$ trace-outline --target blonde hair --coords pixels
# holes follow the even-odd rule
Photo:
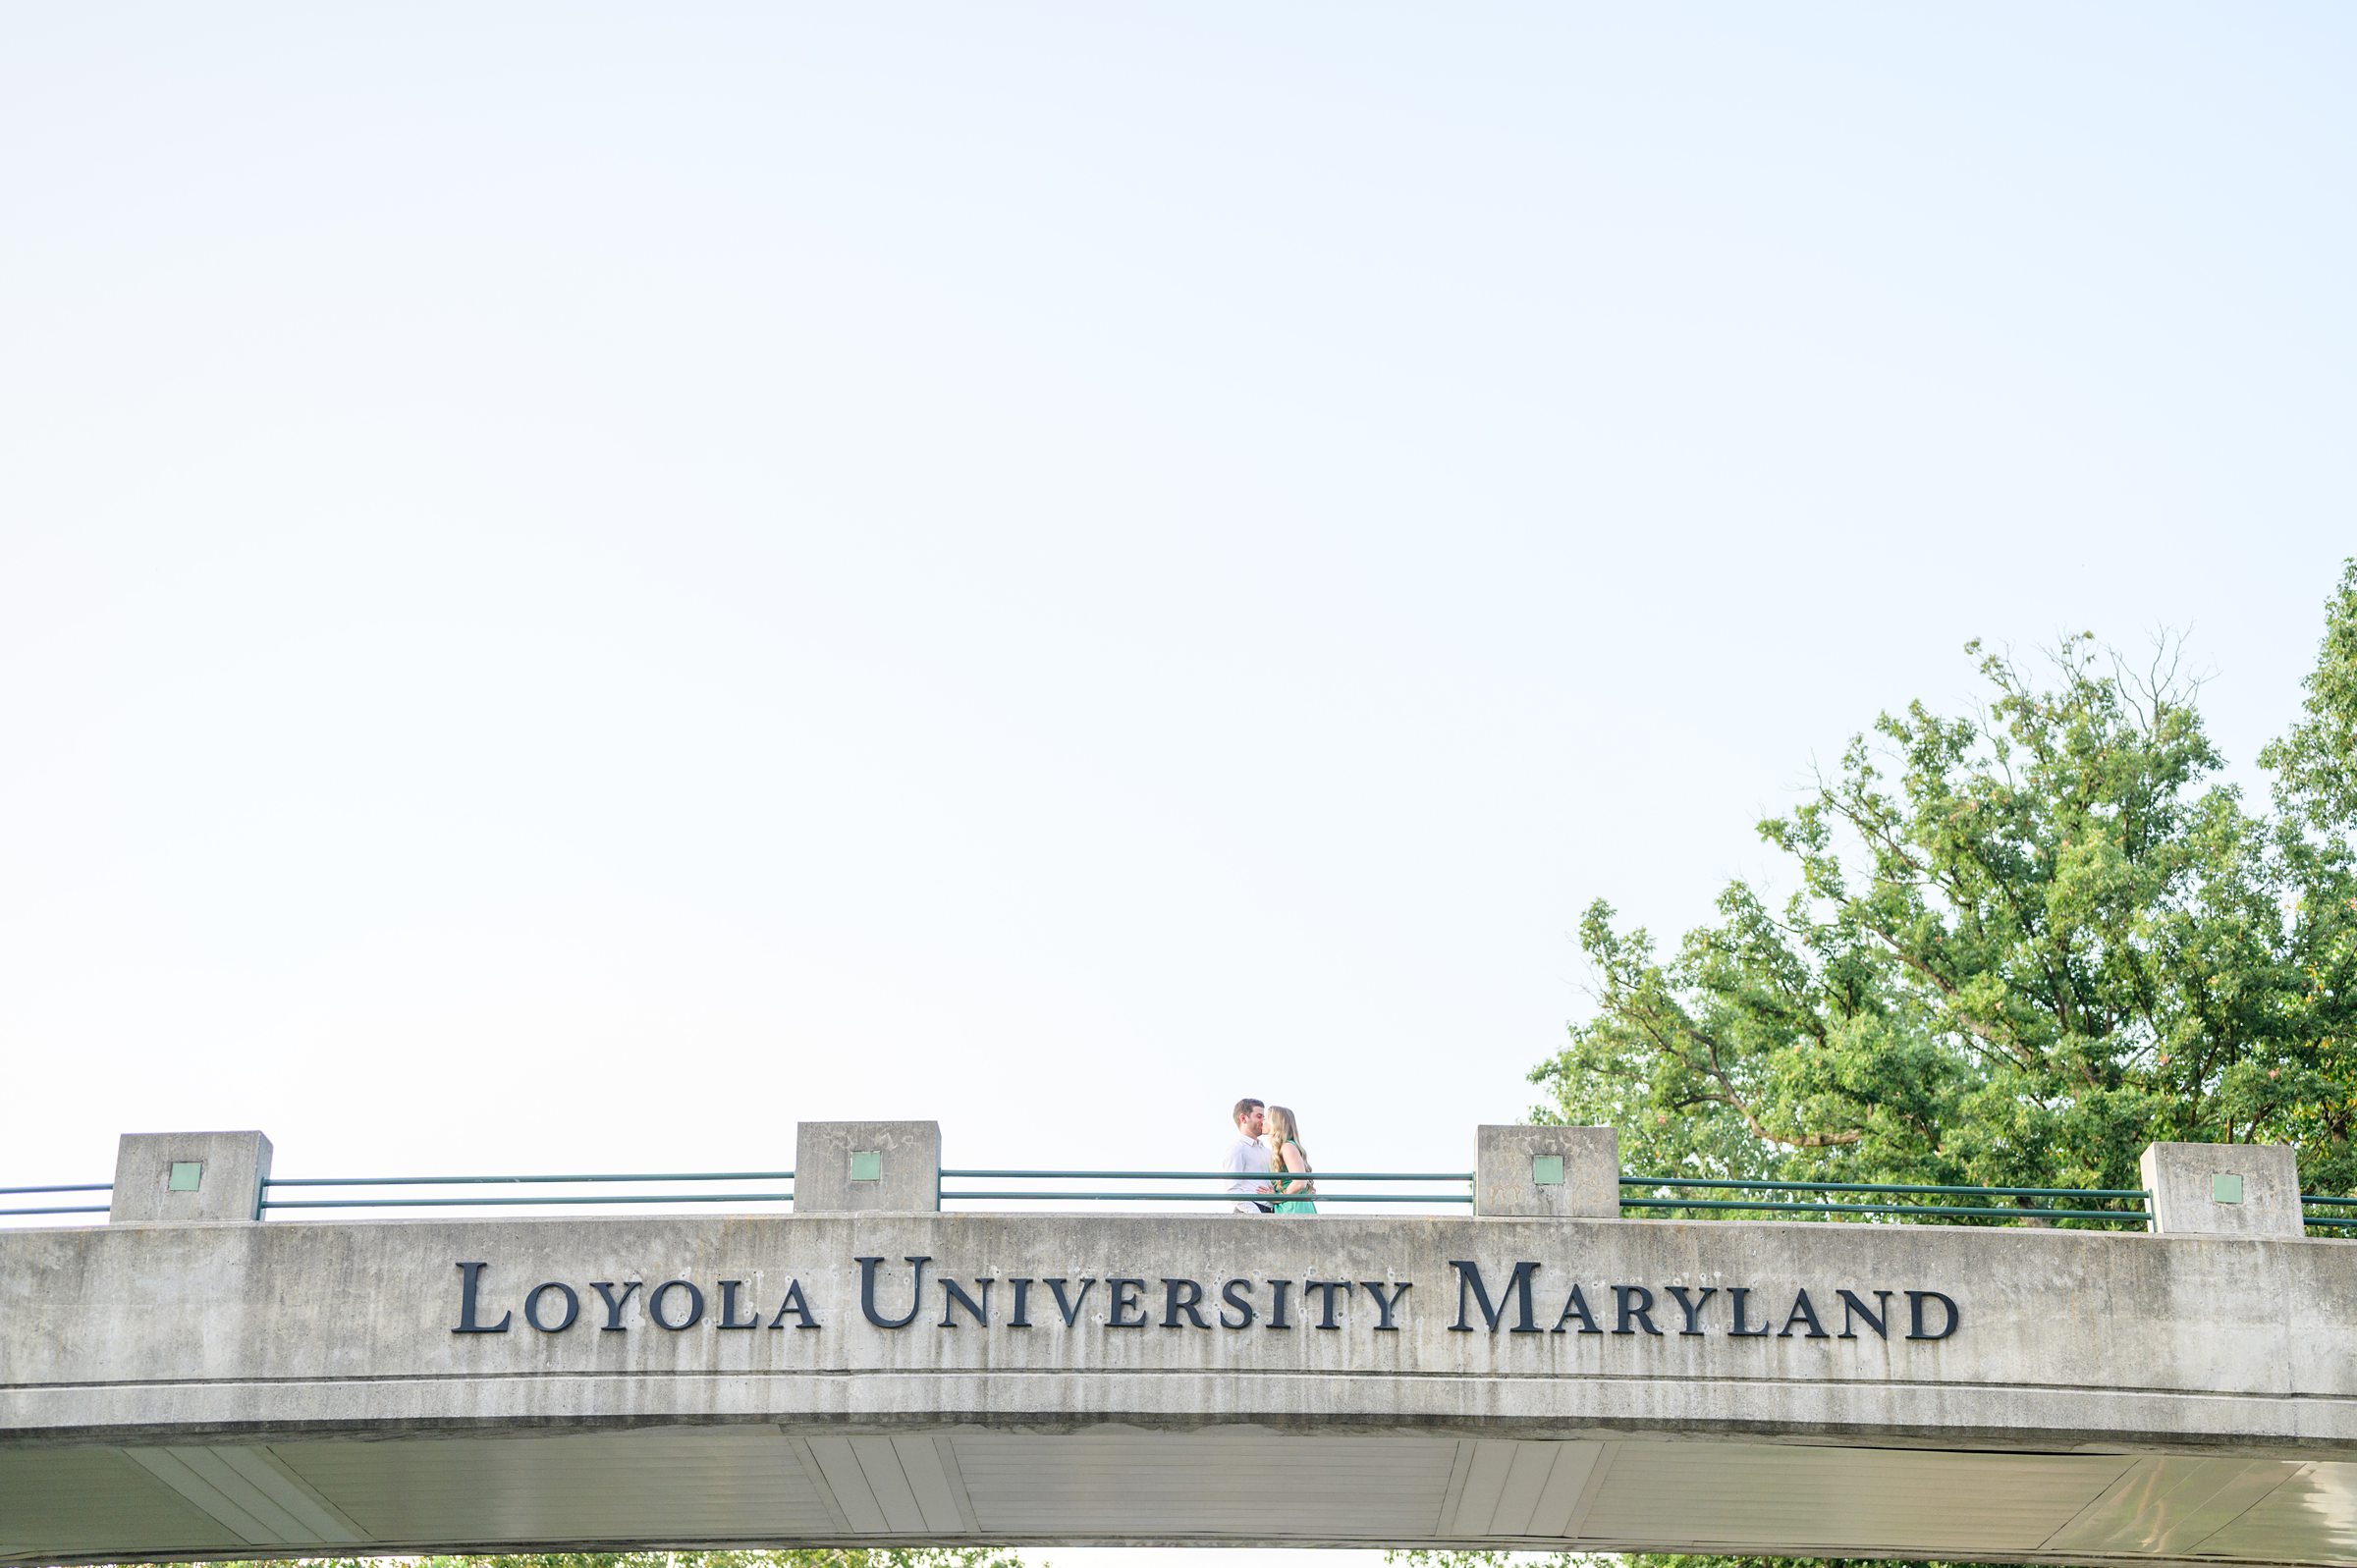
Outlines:
[[[1288,1108],[1273,1105],[1265,1106],[1265,1131],[1270,1152],[1272,1170],[1284,1171],[1283,1149],[1287,1142],[1299,1143],[1299,1131],[1296,1117]]]

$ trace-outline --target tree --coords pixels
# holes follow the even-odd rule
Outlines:
[[[1987,1568],[1981,1564],[1950,1563],[1935,1560],[1904,1564],[1883,1559],[1825,1558],[1819,1559],[1743,1555],[1710,1557],[1660,1553],[1563,1553],[1551,1554],[1543,1560],[1543,1568]],[[1387,1563],[1398,1568],[1507,1568],[1510,1560],[1507,1553],[1411,1548],[1386,1552]]]
[[[2276,797],[2280,809],[2301,829],[2330,838],[2336,834],[2344,849],[2357,828],[2357,560],[2350,563],[2328,609],[2328,626],[2316,669],[2308,678],[2303,721],[2262,752],[2260,761],[2277,775]]]
[[[2273,810],[2255,810],[2215,776],[2220,767],[2172,646],[2133,666],[2082,635],[2034,668],[2003,654],[1982,654],[1986,706],[1950,717],[1917,703],[1857,738],[1797,808],[1758,829],[1788,860],[1793,891],[1780,904],[1739,880],[1667,956],[1600,900],[1587,909],[1579,939],[1594,973],[1595,1011],[1531,1077],[1549,1092],[1541,1118],[1617,1125],[1628,1168],[1667,1174],[2008,1186],[2136,1188],[2138,1152],[2151,1140],[2294,1143],[2309,1190],[2357,1191],[2352,1001],[2357,976],[2357,561],[2334,596],[2302,721],[2261,757],[2275,776]]]
[[[611,1553],[581,1552],[506,1555],[483,1554],[434,1555],[405,1558],[301,1558],[285,1562],[224,1561],[209,1568],[386,1568],[387,1564],[408,1564],[417,1568],[1021,1568],[1018,1554],[994,1548],[941,1548],[696,1549],[678,1551],[647,1550]]]
[[[2357,1192],[2357,562],[2349,562],[2328,610],[2326,634],[2300,721],[2259,758],[2275,777],[2269,813],[2212,780],[2220,765],[2170,649],[2138,668],[2077,637],[2036,674],[2002,654],[1980,658],[1991,697],[1978,713],[1943,718],[1920,703],[1879,722],[1791,814],[1759,824],[1763,838],[1788,857],[1795,890],[1778,906],[1738,880],[1667,958],[1601,900],[1588,908],[1579,937],[1595,975],[1595,1011],[1531,1077],[1550,1095],[1535,1118],[1619,1127],[1625,1164],[1649,1173],[1999,1186],[2138,1187],[2137,1153],[2150,1140],[2263,1141],[2296,1145],[2306,1191]],[[1617,1568],[1904,1568],[1883,1560],[1629,1554]],[[1408,1568],[1498,1568],[1496,1553],[1393,1552]]]

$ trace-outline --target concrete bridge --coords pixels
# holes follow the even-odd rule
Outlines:
[[[125,1138],[108,1224],[0,1232],[0,1562],[48,1562],[661,1545],[1126,1542],[1694,1550],[2107,1563],[2357,1564],[2357,1245],[2306,1237],[2288,1150],[2159,1145],[2145,1157],[2154,1231],[1621,1219],[1611,1129],[1481,1128],[1470,1217],[940,1214],[938,1129],[928,1123],[803,1125],[792,1215],[257,1222],[269,1146],[257,1133]]]

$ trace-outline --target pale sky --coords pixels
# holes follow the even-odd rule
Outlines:
[[[1963,644],[2190,628],[2215,735],[2243,768],[2294,713],[2340,557],[2357,552],[2357,13],[2342,5],[11,5],[0,34],[0,1185],[107,1179],[121,1131],[261,1126],[285,1175],[789,1165],[797,1118],[938,1117],[952,1165],[1176,1166],[1216,1162],[1237,1095],[1289,1103],[1328,1168],[1469,1167],[1476,1122],[1517,1119],[1582,998],[1577,912],[1600,894],[1666,934],[1702,920],[1727,877],[1776,870],[1751,833],[1881,709],[1973,695]]]

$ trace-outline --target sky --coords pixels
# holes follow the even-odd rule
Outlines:
[[[1469,1169],[1477,1123],[1517,1120],[1585,998],[1575,924],[1598,896],[1665,935],[1703,921],[1727,878],[1781,875],[1753,833],[1881,710],[1974,699],[1970,637],[2027,650],[2083,629],[2130,647],[2182,630],[2235,781],[2294,715],[2341,558],[2357,553],[2357,14],[2340,5],[13,5],[0,36],[0,1185],[107,1180],[120,1132],[259,1126],[283,1175],[784,1167],[798,1119],[940,1119],[951,1165],[1174,1168],[1217,1162],[1239,1095],[1288,1104],[1327,1169]]]

